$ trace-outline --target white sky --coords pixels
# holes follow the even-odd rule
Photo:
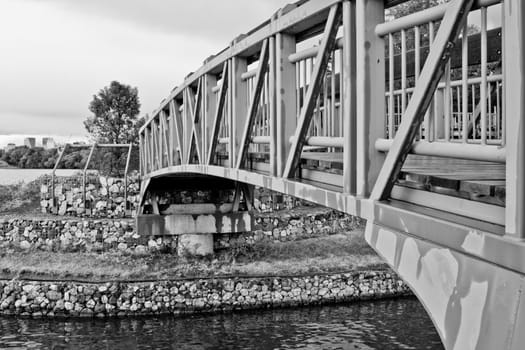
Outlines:
[[[138,87],[141,104],[141,115],[151,112],[188,73],[199,68],[205,58],[223,49],[234,37],[253,28],[271,16],[277,9],[294,0],[126,0],[0,0],[0,135],[19,134],[85,135],[82,122],[89,114],[88,105],[94,94],[114,80]]]

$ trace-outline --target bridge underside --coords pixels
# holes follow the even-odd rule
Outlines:
[[[525,305],[522,294],[525,287],[525,279],[524,275],[460,252],[433,243],[408,233],[403,233],[384,226],[369,223],[366,228],[365,239],[409,285],[432,317],[434,323],[447,349],[522,349],[525,342],[525,334],[522,330],[525,325]],[[462,245],[476,252],[483,249],[482,237],[473,231]]]
[[[252,231],[251,191],[250,187],[225,178],[213,177],[196,174],[186,174],[176,173],[169,176],[150,179],[143,185],[142,199],[137,217],[137,230],[140,235],[153,238],[169,236],[176,237],[176,249],[179,255],[207,255],[213,253],[214,235]]]
[[[525,334],[518,331],[525,325],[525,306],[521,300],[521,294],[525,287],[525,275],[520,271],[525,271],[525,244],[518,242],[509,243],[502,234],[502,229],[499,225],[466,218],[462,216],[419,206],[399,200],[376,202],[342,193],[337,185],[320,187],[318,183],[279,178],[251,171],[214,166],[188,164],[170,167],[152,173],[144,179],[142,188],[150,190],[161,189],[201,188],[211,184],[215,188],[233,188],[240,183],[262,187],[367,219],[365,239],[409,285],[428,311],[446,347],[453,349],[492,349],[499,348],[520,349],[525,340]],[[192,186],[185,183],[181,179],[191,179]],[[501,251],[507,252],[503,257]]]

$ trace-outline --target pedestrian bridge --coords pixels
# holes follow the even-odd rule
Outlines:
[[[238,210],[241,197],[249,204],[253,185],[277,191],[367,219],[366,240],[412,288],[427,309],[447,349],[522,349],[525,345],[525,304],[521,299],[525,284],[524,174],[525,44],[525,4],[520,0],[455,0],[426,9],[419,2],[416,13],[400,16],[404,0],[302,0],[278,10],[268,21],[234,39],[225,49],[207,59],[162,101],[140,132],[142,188],[141,217],[149,206],[158,214],[155,191],[186,183],[216,185],[222,180],[233,183],[236,190],[231,210]]]

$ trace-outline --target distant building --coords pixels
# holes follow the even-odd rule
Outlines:
[[[51,137],[43,137],[42,140],[42,147],[45,149],[53,149],[57,147],[55,142],[53,138]]]
[[[36,139],[33,137],[28,137],[24,139],[24,145],[29,148],[34,148],[36,144]]]
[[[82,145],[86,145],[88,144],[84,141],[76,141],[71,144],[73,145],[77,145],[75,146]]]
[[[17,146],[13,143],[8,143],[6,147],[4,148],[5,152],[8,152],[14,149]]]

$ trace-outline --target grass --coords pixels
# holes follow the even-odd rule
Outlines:
[[[4,216],[12,214],[31,214],[39,211],[40,203],[40,179],[39,179],[26,183],[21,182],[16,184],[6,185],[0,185],[0,214]]]
[[[13,250],[0,253],[1,274],[5,278],[17,277],[96,280],[117,279],[164,279],[182,277],[203,277],[233,275],[288,275],[371,269],[383,269],[387,266],[364,241],[362,229],[351,232],[285,243],[259,243],[248,249],[241,251],[219,251],[214,257],[198,258],[178,258],[170,254],[155,254],[143,256],[115,253],[54,253],[38,251],[25,252]]]

